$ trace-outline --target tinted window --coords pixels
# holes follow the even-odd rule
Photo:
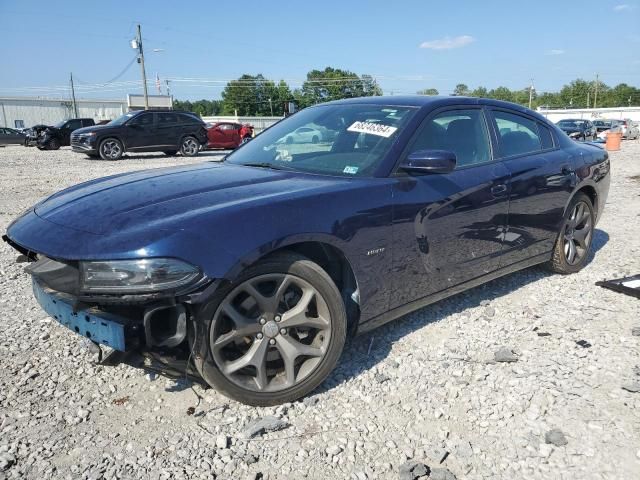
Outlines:
[[[545,126],[539,123],[538,124],[538,131],[541,139],[542,149],[549,149],[554,147],[553,141],[550,130]]]
[[[69,130],[75,130],[81,128],[82,126],[81,120],[71,120],[66,124],[65,128]]]
[[[487,128],[482,111],[474,109],[472,110],[458,110],[443,112],[426,121],[411,148],[411,152],[431,149],[452,151],[457,156],[457,167],[461,167],[491,161],[491,152]]]
[[[177,123],[177,115],[174,113],[166,113],[162,112],[157,114],[157,120],[159,125],[173,124]]]
[[[180,123],[185,124],[191,124],[198,123],[197,119],[189,115],[185,114],[180,114],[178,115],[179,121]]]
[[[234,129],[233,125],[229,124],[223,124],[219,125],[219,127],[221,130],[232,130]]]
[[[130,123],[135,125],[148,126],[152,125],[153,123],[153,114],[149,113],[138,114],[135,118],[132,119]]]
[[[538,133],[536,122],[519,115],[509,113],[502,111],[493,111],[498,129],[498,134],[500,138],[502,156],[508,156],[524,154],[542,150],[542,143]]]

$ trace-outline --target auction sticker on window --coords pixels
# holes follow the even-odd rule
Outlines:
[[[347,128],[347,131],[354,132],[369,134],[375,135],[387,138],[391,136],[397,129],[396,127],[375,123],[369,122],[365,122],[357,121]]]

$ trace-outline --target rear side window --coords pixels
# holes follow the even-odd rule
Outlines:
[[[185,125],[199,123],[197,118],[196,120],[196,118],[186,114],[178,114],[179,121],[180,123]]]
[[[501,149],[501,156],[505,157],[530,153],[542,150],[542,142],[538,132],[537,122],[522,116],[494,109],[493,113],[497,126]]]
[[[426,120],[410,150],[412,152],[423,150],[447,150],[455,153],[457,161],[456,168],[485,163],[491,160],[491,152],[487,127],[483,113],[480,109],[470,109],[466,110],[453,110],[440,113],[430,119]]]
[[[541,141],[542,147],[543,150],[550,149],[554,147],[552,136],[550,131],[547,127],[540,123],[538,123],[538,130]]]
[[[176,124],[177,122],[177,115],[174,113],[166,113],[162,112],[157,114],[158,122],[159,125]]]
[[[82,123],[81,120],[69,120],[71,121],[67,122],[66,128],[69,130],[74,130],[78,129],[82,127]]]

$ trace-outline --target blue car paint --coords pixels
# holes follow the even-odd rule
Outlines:
[[[22,247],[61,260],[122,259],[165,256],[179,258],[200,267],[210,279],[233,279],[242,269],[274,250],[301,242],[320,242],[333,246],[344,254],[356,277],[360,296],[361,324],[421,301],[505,271],[549,259],[567,204],[579,188],[593,187],[598,199],[606,199],[609,181],[607,153],[598,148],[573,142],[542,116],[518,106],[493,100],[455,97],[369,97],[333,103],[357,103],[416,107],[417,112],[402,131],[372,177],[349,178],[212,163],[130,173],[87,182],[51,196],[9,226],[8,237]],[[556,148],[530,156],[510,158],[441,175],[395,175],[405,147],[423,120],[440,108],[454,106],[502,107],[528,116],[547,125],[554,134]],[[496,158],[500,151],[495,130],[491,125],[491,139]],[[597,201],[598,218],[605,201]],[[493,187],[506,185],[508,190],[499,192]]]

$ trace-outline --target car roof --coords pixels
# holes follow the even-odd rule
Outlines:
[[[492,99],[475,97],[459,96],[436,96],[414,95],[404,95],[402,96],[372,96],[338,100],[325,103],[319,105],[353,104],[390,106],[424,108],[436,108],[445,107],[449,105],[485,105],[506,108],[517,111],[540,118],[545,118],[533,111],[514,103]]]

